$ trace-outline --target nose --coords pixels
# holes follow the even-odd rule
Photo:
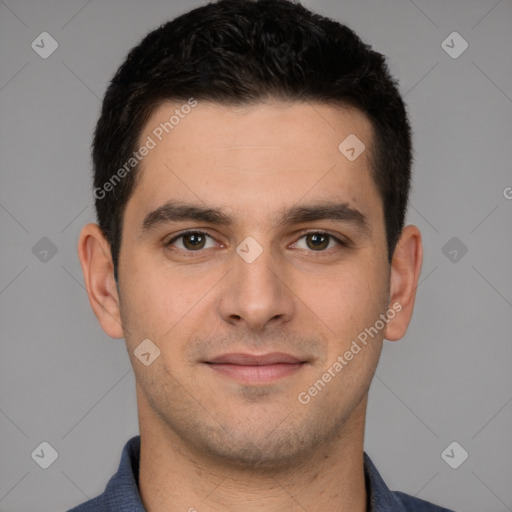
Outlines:
[[[239,325],[251,330],[262,331],[271,323],[275,327],[280,323],[290,322],[296,309],[296,298],[292,290],[291,274],[287,272],[283,261],[273,256],[271,248],[261,242],[261,236],[259,242],[252,237],[248,238],[238,246],[237,251],[233,256],[233,268],[224,283],[219,305],[219,313],[224,321],[234,325]]]

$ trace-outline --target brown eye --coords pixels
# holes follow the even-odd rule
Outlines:
[[[190,250],[199,249],[203,248],[205,242],[205,238],[203,234],[197,233],[188,233],[183,236],[183,244],[186,248]]]
[[[313,231],[303,235],[295,245],[300,249],[305,249],[311,252],[328,252],[337,245],[342,247],[347,245],[346,243],[334,236],[326,232],[320,231]],[[334,245],[330,245],[332,241]]]
[[[323,250],[328,247],[331,236],[323,233],[311,233],[307,235],[306,234],[307,246],[315,250]]]
[[[198,251],[205,248],[207,238],[211,238],[208,234],[198,231],[188,231],[190,232],[185,232],[175,237],[166,244],[166,246],[174,246],[177,241],[181,240],[181,244],[177,243],[176,248],[178,249],[191,252]]]

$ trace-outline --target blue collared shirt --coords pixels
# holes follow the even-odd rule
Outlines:
[[[145,512],[141,499],[138,486],[140,451],[140,436],[134,436],[124,446],[118,471],[108,482],[105,490],[101,495],[70,510],[67,512]],[[364,469],[368,499],[368,512],[453,512],[453,511],[398,491],[392,491],[388,488],[367,454],[364,452]]]

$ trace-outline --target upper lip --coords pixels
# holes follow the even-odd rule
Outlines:
[[[276,364],[283,363],[288,363],[290,364],[307,362],[304,360],[285,353],[273,352],[275,353],[270,353],[258,355],[245,353],[233,353],[223,354],[204,362],[218,364],[227,364],[240,365],[255,366]]]

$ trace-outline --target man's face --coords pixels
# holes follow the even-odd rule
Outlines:
[[[156,144],[143,159],[139,181],[125,210],[119,268],[119,291],[122,325],[137,382],[140,420],[194,448],[245,465],[260,463],[269,467],[305,456],[321,443],[336,437],[342,429],[364,420],[365,398],[381,352],[383,332],[370,339],[340,370],[335,364],[361,332],[372,326],[388,308],[390,271],[388,262],[382,201],[370,174],[371,123],[359,111],[320,104],[265,104],[242,109],[201,102],[160,141],[153,131],[172,116],[180,104],[163,104],[149,120],[140,138],[140,146],[151,137]],[[232,221],[228,224],[211,218],[178,220],[160,207],[173,203],[220,211]],[[346,215],[285,217],[287,210],[303,207],[317,208],[322,203],[343,204]],[[366,150],[352,162],[337,147],[351,133],[366,145]],[[161,354],[147,367],[133,353],[146,338],[159,348]],[[330,367],[331,380],[311,393],[307,393]]]

